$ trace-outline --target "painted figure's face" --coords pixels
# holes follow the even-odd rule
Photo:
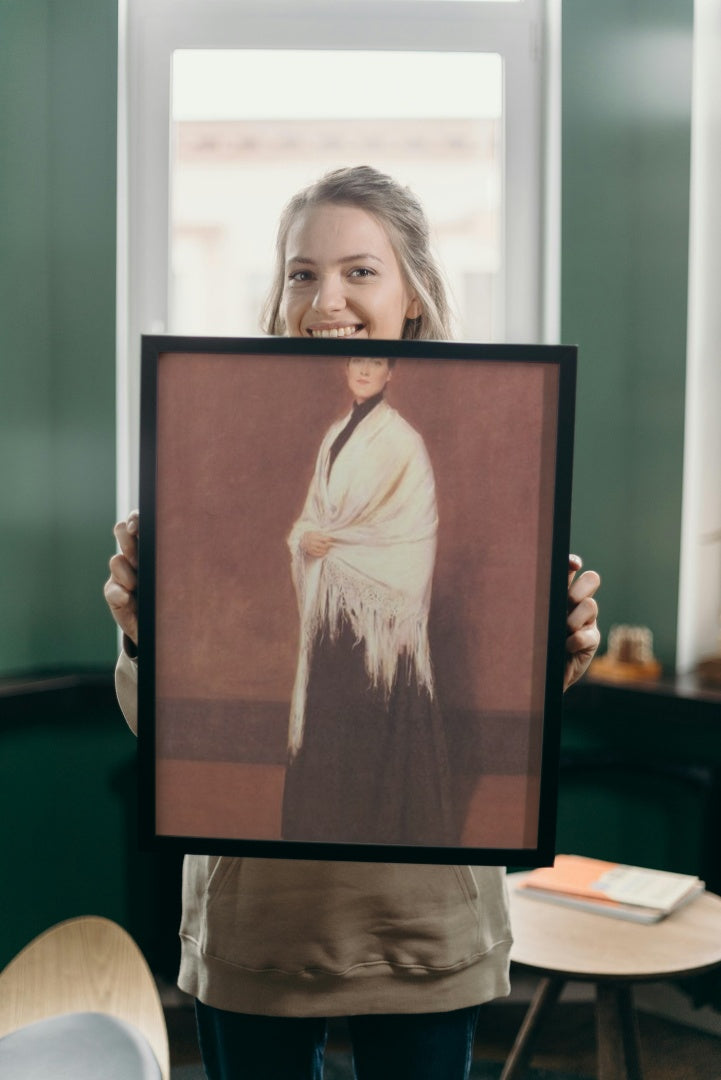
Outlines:
[[[395,252],[385,229],[375,217],[359,207],[327,203],[310,208],[297,218],[287,234],[286,264],[282,311],[288,336],[400,339],[406,318],[416,318],[420,313],[420,304],[406,285]]]
[[[384,358],[369,358],[362,357],[348,359],[346,371],[348,386],[356,403],[360,404],[383,391],[391,377],[388,360]]]

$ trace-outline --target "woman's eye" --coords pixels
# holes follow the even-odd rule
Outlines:
[[[311,273],[307,270],[300,270],[289,273],[289,282],[305,283],[311,279]]]
[[[357,267],[350,271],[350,276],[357,278],[365,278],[369,277],[374,276],[374,272],[372,269],[365,267]]]

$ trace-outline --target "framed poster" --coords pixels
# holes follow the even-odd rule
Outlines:
[[[211,339],[154,336],[143,338],[139,584],[139,748],[141,771],[141,840],[145,846],[203,853],[376,861],[536,865],[553,861],[565,634],[576,350],[571,347],[456,344],[433,342],[287,338]]]

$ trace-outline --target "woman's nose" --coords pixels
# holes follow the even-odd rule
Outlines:
[[[346,305],[341,281],[335,276],[328,275],[319,279],[313,303],[314,309],[320,313],[332,313],[340,310]]]

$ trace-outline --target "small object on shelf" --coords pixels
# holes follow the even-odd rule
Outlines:
[[[574,855],[557,855],[553,867],[538,868],[525,876],[518,888],[526,897],[627,920],[648,923],[657,922],[687,903],[704,891],[705,885],[697,876],[661,871]]]
[[[715,687],[721,687],[721,655],[714,655],[701,660],[696,667],[695,672],[701,683]]]
[[[658,679],[662,672],[662,664],[653,656],[653,636],[649,627],[620,624],[612,626],[608,635],[607,653],[594,659],[589,670],[593,676],[614,681],[641,681]]]

